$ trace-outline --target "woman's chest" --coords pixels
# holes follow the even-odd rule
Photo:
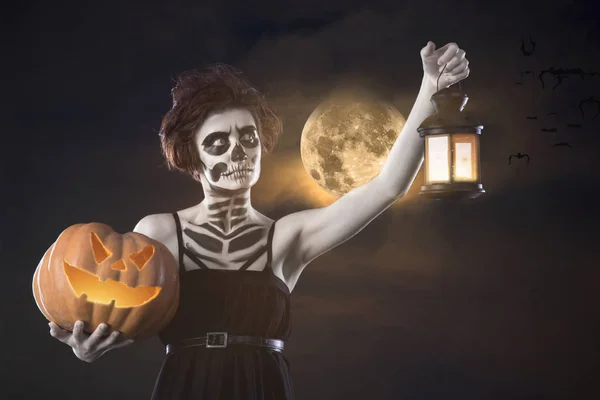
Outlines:
[[[199,224],[194,224],[182,219],[180,229],[175,237],[170,239],[167,246],[186,270],[203,269],[234,270],[263,270],[267,264],[271,250],[269,236],[270,225],[255,223],[249,223],[230,232],[224,232],[208,222]]]

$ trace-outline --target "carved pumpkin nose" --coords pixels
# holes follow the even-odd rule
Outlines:
[[[241,161],[245,161],[248,157],[246,153],[240,144],[238,142],[232,151],[232,161],[237,162]]]

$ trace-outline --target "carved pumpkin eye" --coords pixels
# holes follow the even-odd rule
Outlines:
[[[103,262],[113,254],[104,246],[104,245],[96,233],[92,232],[91,235],[91,245],[95,261],[99,264]]]
[[[148,245],[138,253],[134,253],[129,256],[130,260],[137,266],[138,270],[142,270],[154,254],[155,249],[153,245]]]

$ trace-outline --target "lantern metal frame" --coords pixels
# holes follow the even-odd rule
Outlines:
[[[468,100],[468,96],[462,92],[462,88],[454,92],[450,87],[438,91],[432,96],[431,101],[436,111],[434,114],[424,120],[417,130],[421,138],[424,138],[425,176],[425,183],[421,188],[420,195],[432,199],[451,199],[474,198],[478,197],[485,192],[481,180],[480,138],[483,125],[466,113],[462,112]],[[429,153],[428,144],[428,136],[448,136],[448,168],[449,174],[447,182],[429,182],[428,168],[430,167],[428,160]],[[475,139],[475,154],[477,159],[475,163],[471,159],[471,168],[475,168],[476,177],[471,181],[456,181],[455,138],[459,134],[472,135]]]

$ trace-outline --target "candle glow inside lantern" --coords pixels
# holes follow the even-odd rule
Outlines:
[[[479,147],[479,139],[483,125],[467,114],[462,112],[468,100],[468,96],[461,92],[453,92],[449,87],[436,92],[431,99],[436,112],[424,120],[418,129],[419,135],[425,139],[425,178],[420,194],[430,199],[459,198],[473,198],[477,197],[485,192],[481,183]]]

